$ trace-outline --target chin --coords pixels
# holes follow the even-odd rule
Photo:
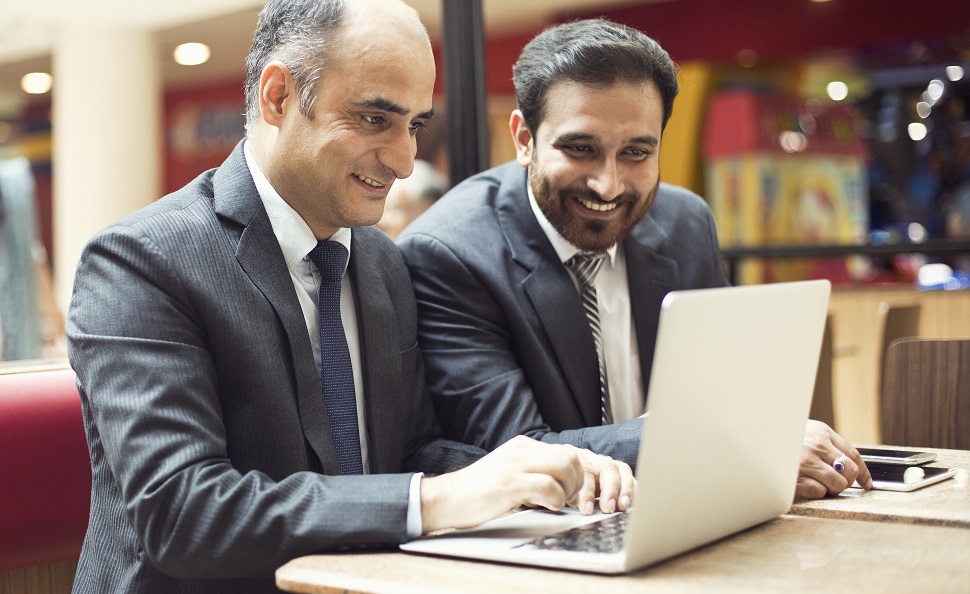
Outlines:
[[[615,229],[598,221],[589,221],[573,225],[559,232],[572,244],[587,252],[601,252],[605,251],[623,239],[624,233],[622,229]]]

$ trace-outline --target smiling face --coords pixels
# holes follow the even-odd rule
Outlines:
[[[570,81],[554,83],[547,93],[545,115],[535,135],[529,130],[518,111],[513,113],[510,123],[519,163],[529,168],[529,177],[538,205],[557,231],[572,244],[585,251],[602,252],[625,238],[633,226],[646,214],[653,202],[659,185],[659,154],[663,116],[661,97],[653,83],[634,84],[622,82],[606,87],[594,88]]]
[[[421,25],[405,6],[405,12],[383,4],[381,19],[367,18],[363,10],[354,10],[343,29],[345,39],[338,42],[316,85],[317,94],[312,105],[312,119],[299,111],[299,98],[289,69],[277,61],[264,68],[260,88],[261,118],[270,125],[271,148],[258,151],[260,166],[281,197],[303,217],[318,239],[325,239],[340,227],[355,227],[375,224],[381,217],[387,193],[395,179],[407,177],[411,173],[416,152],[416,133],[432,115],[432,99],[435,71],[431,49]],[[261,136],[255,143],[263,145]]]

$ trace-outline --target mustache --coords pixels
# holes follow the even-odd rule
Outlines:
[[[392,185],[397,179],[395,174],[391,169],[384,165],[378,164],[369,171],[362,171],[356,172],[367,177],[368,177],[386,186]]]
[[[634,202],[638,200],[636,194],[625,192],[615,197],[611,200],[606,200],[598,193],[588,188],[576,188],[574,189],[563,189],[558,192],[560,199],[577,198],[602,205],[611,204],[616,204],[621,205],[628,202]]]

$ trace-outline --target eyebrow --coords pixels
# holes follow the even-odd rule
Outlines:
[[[391,112],[402,116],[406,116],[410,113],[408,109],[384,98],[378,98],[356,103],[360,108],[373,109]],[[416,115],[416,119],[431,119],[435,117],[435,111],[432,109]]]
[[[598,139],[594,134],[578,133],[565,133],[556,138],[555,143],[565,143],[581,141],[582,142],[597,141]],[[627,142],[635,144],[643,144],[656,147],[655,146],[659,145],[659,141],[654,136],[640,136],[629,139]]]

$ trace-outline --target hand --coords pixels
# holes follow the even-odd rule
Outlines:
[[[611,505],[626,510],[632,497],[635,482],[629,465],[570,446],[546,444],[519,435],[510,440],[470,466],[448,474],[422,479],[421,486],[423,532],[449,527],[462,528],[473,527],[524,505],[537,506],[558,510],[568,503],[575,503],[583,513],[590,513],[598,485],[601,493],[601,508],[605,510]]]
[[[612,513],[618,510],[625,511],[630,507],[636,483],[632,470],[626,463],[614,460],[608,456],[598,455],[588,450],[575,448],[578,454],[584,471],[584,483],[579,492],[573,497],[567,500],[568,504],[578,509],[585,515],[592,514],[598,486],[599,506],[603,513]]]
[[[855,447],[824,423],[810,419],[806,425],[802,455],[796,487],[796,495],[804,498],[817,499],[830,495],[837,495],[856,481],[865,489],[871,489],[872,483],[869,471]],[[837,472],[831,464],[843,454],[847,457],[841,473]]]

